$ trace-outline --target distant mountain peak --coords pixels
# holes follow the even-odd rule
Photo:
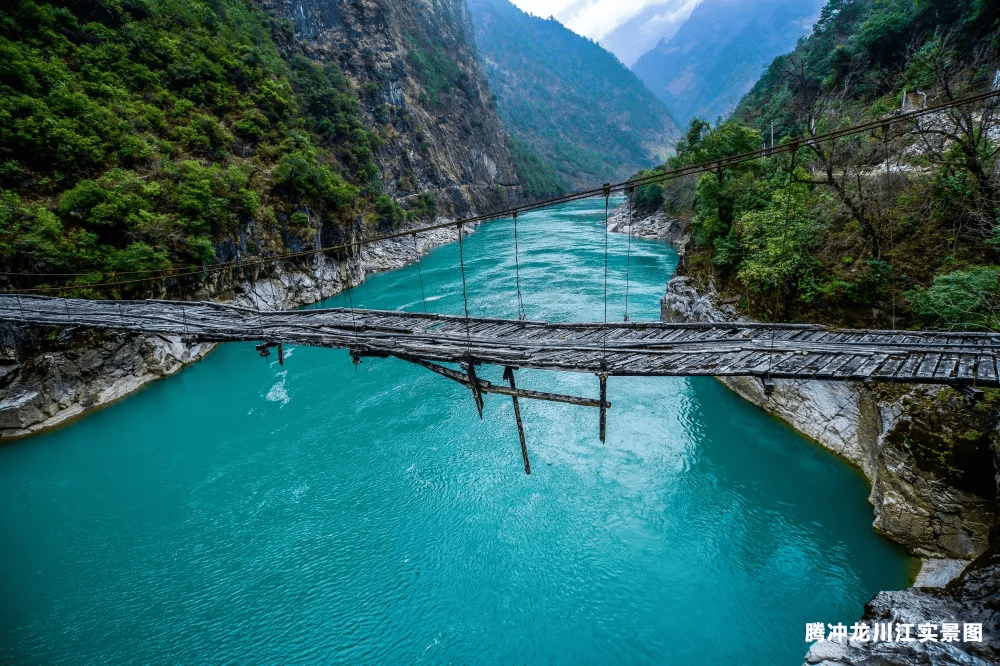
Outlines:
[[[672,37],[662,39],[633,63],[632,69],[667,106],[677,121],[685,126],[695,116],[712,122],[729,113],[745,93],[749,91],[771,60],[794,47],[799,37],[807,35],[827,0],[702,0]]]

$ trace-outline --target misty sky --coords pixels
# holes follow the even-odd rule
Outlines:
[[[525,11],[544,18],[554,16],[569,29],[599,42],[629,67],[642,54],[653,47],[663,37],[669,38],[702,0],[512,0],[513,4]]]

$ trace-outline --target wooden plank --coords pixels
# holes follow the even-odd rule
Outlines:
[[[932,376],[937,379],[950,379],[958,367],[959,357],[957,354],[943,354]]]
[[[997,381],[997,374],[994,363],[994,357],[991,355],[983,354],[978,357],[976,376],[977,380],[986,383],[992,383]]]
[[[960,358],[956,378],[965,381],[973,381],[975,374],[974,374],[977,358],[974,354],[962,354]]]
[[[877,371],[870,374],[871,379],[887,381],[894,379],[899,370],[907,359],[906,355],[896,355],[888,358]]]
[[[862,378],[871,376],[874,371],[880,367],[887,358],[887,354],[873,354],[855,371],[857,376]]]
[[[833,355],[829,362],[817,371],[816,376],[820,378],[833,378],[837,376],[837,370],[851,360],[852,356],[848,354],[840,353]]]
[[[897,371],[896,376],[900,378],[906,378],[911,379],[916,377],[916,372],[923,361],[925,355],[920,353],[910,353],[907,356],[899,370]]]
[[[934,376],[937,367],[942,358],[942,354],[927,354],[917,369],[916,376],[921,379],[926,379]]]
[[[862,365],[869,356],[868,354],[848,355],[846,362],[835,370],[835,377],[839,379],[850,379],[855,377],[857,369]]]

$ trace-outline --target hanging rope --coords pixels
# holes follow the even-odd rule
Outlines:
[[[468,307],[465,270],[464,269],[463,231],[463,223],[459,222],[458,226],[460,257],[460,264],[462,280],[463,300],[466,321],[467,343],[468,350],[471,352],[470,315]]]
[[[791,158],[788,175],[789,175],[789,180],[786,194],[785,221],[782,238],[780,257],[779,261],[784,258],[785,254],[786,241],[790,217],[790,205],[793,194],[792,189],[794,178],[795,159],[797,154],[798,145],[798,141],[793,141],[791,148]],[[771,343],[768,358],[768,363],[767,378],[770,382],[775,338],[775,327],[771,328]],[[780,274],[777,286],[774,313],[774,321],[778,320],[778,309],[781,293]],[[765,393],[768,393],[767,385],[765,385]]]
[[[519,267],[518,244],[517,219],[518,215],[516,211],[513,214],[514,241],[515,247],[515,257],[516,279],[517,294],[519,311],[519,320],[523,320],[526,318],[524,310],[519,278]]]
[[[187,334],[186,315],[186,307],[181,307],[182,315],[182,321],[183,331],[186,337]],[[119,310],[121,313],[121,306],[119,302]]]
[[[22,316],[23,323],[27,324],[27,319],[25,314],[23,308],[20,298],[20,293],[15,293],[16,298],[18,305],[19,310]]]
[[[607,323],[608,319],[607,312],[608,300],[607,296],[608,286],[608,269],[609,247],[608,219],[609,217],[609,200],[611,188],[609,183],[605,183],[603,189],[603,193],[605,197],[605,213],[604,236],[604,349],[606,355],[607,329]]]
[[[416,233],[414,233],[413,238],[414,250],[421,295],[423,311],[427,312],[425,295],[420,266],[421,262],[419,252]]]
[[[888,144],[889,124],[887,123],[883,125],[883,135],[886,158],[886,191],[888,195],[890,184],[890,173],[889,164],[890,156]],[[895,330],[896,320],[896,306],[895,281],[893,278],[891,282],[892,315],[891,330]],[[893,234],[893,225],[889,217],[890,252],[894,247]],[[892,273],[895,273],[895,267],[892,267]]]
[[[345,263],[345,269],[344,278],[346,285],[343,292],[344,296],[345,304],[349,304],[354,332],[355,347],[358,347],[358,328],[355,310],[353,304],[353,298],[351,293],[352,289],[350,282],[349,269]],[[360,357],[352,350],[351,355],[357,371],[357,367],[360,362]]]
[[[629,286],[630,278],[630,254],[632,235],[632,196],[635,189],[635,185],[629,184],[626,190],[627,194],[628,222],[628,240],[627,257],[626,276],[625,307],[624,322],[629,322],[628,309]]]

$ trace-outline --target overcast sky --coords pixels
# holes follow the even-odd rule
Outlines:
[[[563,25],[577,33],[597,41],[616,54],[625,64],[630,65],[643,53],[651,48],[664,36],[672,36],[681,23],[686,19],[701,0],[512,0],[513,4],[525,11],[544,18],[555,16]]]

